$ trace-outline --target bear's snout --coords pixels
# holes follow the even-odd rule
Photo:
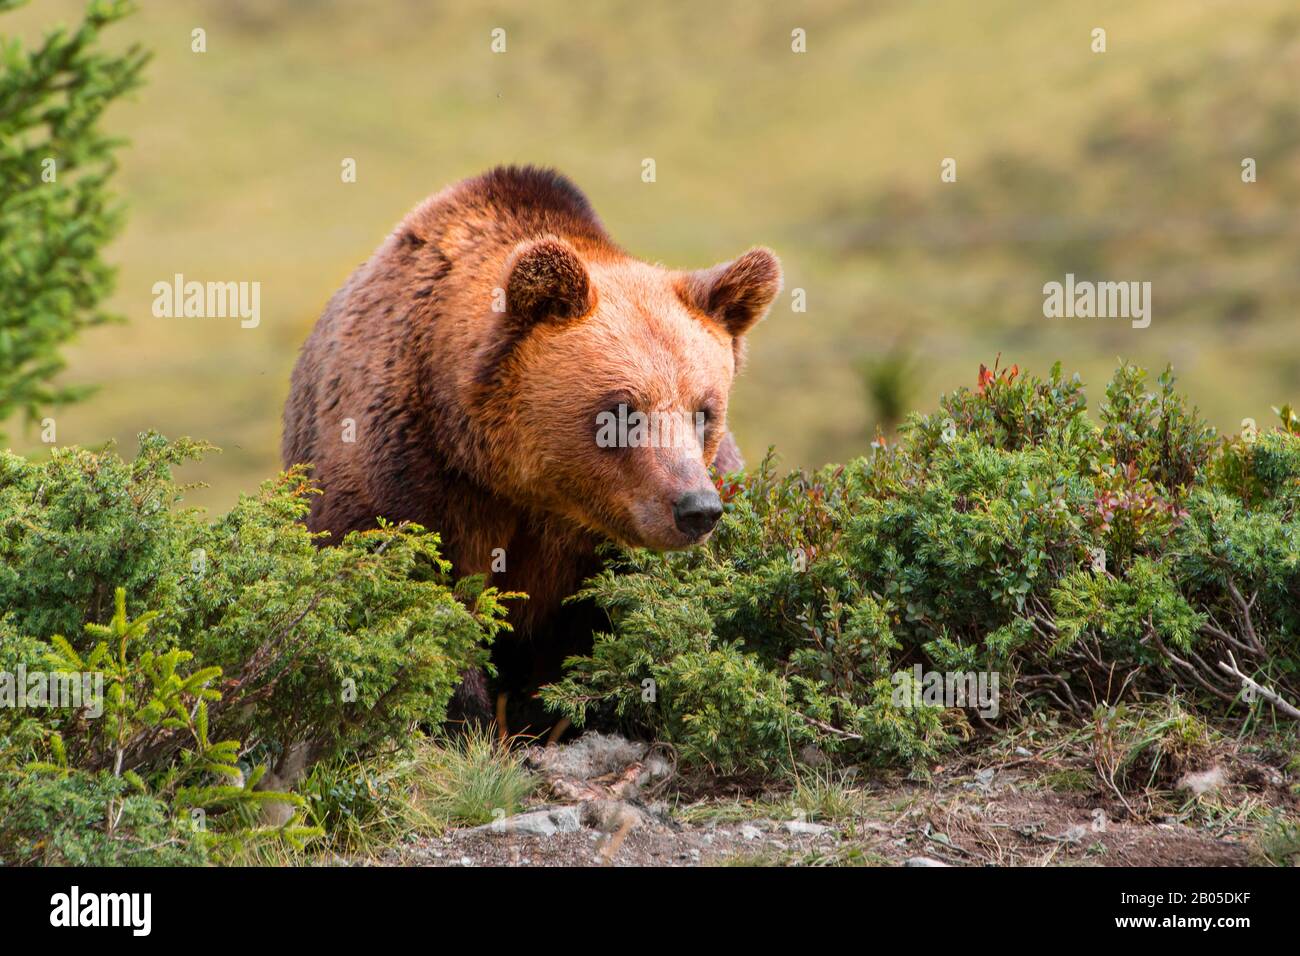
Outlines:
[[[722,505],[720,497],[714,489],[709,488],[704,490],[687,492],[677,499],[673,507],[674,522],[679,530],[695,539],[701,538],[712,530],[722,515]]]

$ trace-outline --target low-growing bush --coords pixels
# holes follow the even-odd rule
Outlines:
[[[1049,706],[1085,723],[1099,706],[1179,692],[1207,714],[1255,714],[1274,706],[1288,715],[1300,689],[1300,521],[1300,435],[1287,408],[1277,429],[1220,440],[1178,394],[1167,370],[1148,393],[1144,371],[1127,365],[1118,369],[1097,422],[1089,418],[1083,385],[1054,368],[1047,379],[983,365],[976,385],[943,397],[936,413],[910,417],[896,446],[877,441],[869,454],[841,466],[777,477],[770,455],[752,474],[720,477],[727,510],[711,541],[700,550],[666,555],[627,550],[582,593],[609,612],[614,630],[598,636],[592,654],[572,659],[565,679],[543,691],[548,703],[577,722],[610,718],[675,744],[686,758],[728,770],[763,770],[798,762],[808,748],[912,768],[972,726],[1013,719],[1027,707]],[[916,676],[997,676],[996,708],[959,693],[944,707],[917,706]]]
[[[439,726],[461,672],[487,663],[487,645],[505,622],[498,593],[472,578],[453,584],[436,535],[409,524],[350,535],[335,547],[318,548],[302,521],[314,490],[301,470],[289,471],[215,521],[181,507],[172,469],[204,451],[201,445],[145,434],[134,462],[113,453],[61,448],[39,463],[8,454],[0,458],[0,665],[4,673],[103,674],[102,708],[87,703],[0,708],[0,857],[21,860],[129,862],[147,846],[149,862],[195,861],[230,838],[253,835],[273,803],[281,809],[276,836],[305,836],[297,799],[283,794],[318,760],[406,740],[415,725]]]

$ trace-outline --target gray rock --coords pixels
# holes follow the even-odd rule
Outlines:
[[[906,860],[903,866],[910,867],[949,867],[950,864],[929,857],[921,856],[916,856]]]
[[[552,836],[558,833],[577,832],[581,827],[580,809],[571,805],[557,808],[538,810],[502,818],[485,825],[473,828],[470,832],[518,834],[527,834],[543,836]]]
[[[793,835],[819,836],[833,830],[830,826],[799,820],[792,820],[782,823],[781,829]]]

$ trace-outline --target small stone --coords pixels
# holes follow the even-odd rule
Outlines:
[[[753,825],[743,825],[740,829],[740,836],[746,840],[753,840],[761,838],[763,832]]]
[[[904,866],[909,867],[949,867],[950,864],[928,857],[922,856],[910,857],[905,861]]]
[[[539,810],[501,818],[483,826],[473,828],[470,832],[506,833],[551,836],[561,833],[575,832],[582,827],[578,808],[569,806],[545,810]]]
[[[819,836],[833,829],[829,826],[800,820],[793,820],[782,823],[781,829],[793,835]]]

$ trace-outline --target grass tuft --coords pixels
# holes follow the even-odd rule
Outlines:
[[[517,812],[535,788],[536,780],[523,766],[520,754],[498,744],[489,730],[466,729],[461,735],[441,740],[423,751],[414,769],[412,805],[419,815],[451,825],[480,825]]]

